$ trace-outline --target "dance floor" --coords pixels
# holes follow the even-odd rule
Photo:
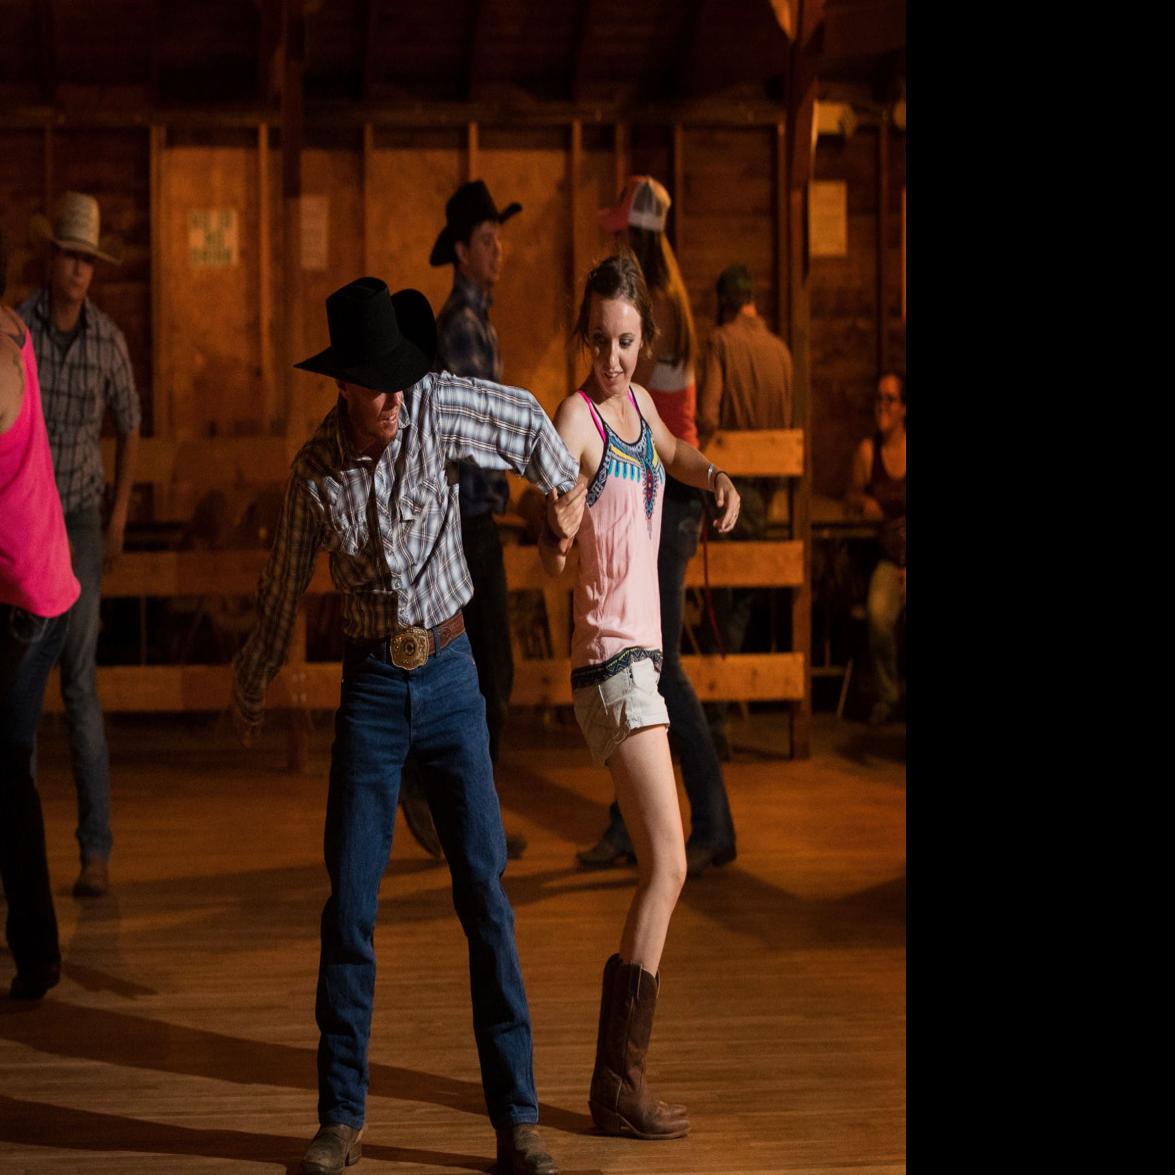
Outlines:
[[[890,1175],[905,1171],[905,727],[874,729],[816,714],[811,760],[788,762],[783,714],[765,713],[734,723],[735,760],[724,769],[738,831],[738,860],[687,883],[670,928],[648,1069],[655,1092],[688,1105],[693,1129],[685,1140],[656,1143],[598,1137],[586,1112],[602,966],[617,945],[636,870],[578,871],[572,855],[601,831],[610,790],[606,773],[592,767],[577,727],[515,715],[499,772],[505,824],[529,837],[529,849],[505,872],[533,1021],[541,1126],[563,1175],[756,1173]],[[327,888],[320,843],[330,729],[320,717],[306,774],[288,772],[281,730],[269,730],[253,752],[237,749],[222,721],[111,718],[115,844],[110,895],[83,902],[73,899],[75,805],[61,718],[47,719],[41,735],[41,782],[64,958],[64,981],[37,1006],[0,999],[0,1173],[293,1172],[316,1127],[314,996],[319,914]],[[491,1171],[494,1155],[472,1036],[464,938],[452,910],[447,875],[399,824],[381,895],[367,1124],[360,1175]],[[0,946],[0,985],[6,991],[12,960]]]

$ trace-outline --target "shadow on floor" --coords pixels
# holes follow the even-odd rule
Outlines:
[[[120,1151],[230,1159],[237,1162],[285,1163],[288,1175],[295,1175],[312,1134],[305,1139],[225,1129],[198,1129],[12,1098],[0,1093],[0,1141],[17,1145],[43,1147],[55,1143],[64,1149],[86,1151]],[[489,1172],[495,1167],[492,1155],[493,1137],[487,1125],[489,1157],[375,1144],[363,1141],[364,1157],[390,1162]]]
[[[121,1012],[70,1004],[50,997],[36,1005],[0,1000],[0,1036],[35,1050],[61,1056],[242,1084],[263,1084],[303,1090],[317,1091],[316,1050],[233,1037]],[[426,1102],[478,1116],[487,1114],[480,1083],[395,1066],[371,1064],[369,1094],[380,1097]],[[589,1116],[540,1102],[540,1119],[544,1126],[570,1133],[583,1133],[593,1128]]]

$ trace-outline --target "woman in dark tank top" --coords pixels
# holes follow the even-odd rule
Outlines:
[[[850,511],[882,522],[879,534],[880,559],[871,576],[866,604],[876,699],[868,720],[875,725],[891,720],[900,700],[896,631],[905,604],[906,566],[906,386],[904,377],[889,372],[880,378],[874,402],[875,435],[862,441],[855,454],[846,503]]]

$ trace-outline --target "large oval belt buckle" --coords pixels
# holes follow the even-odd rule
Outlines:
[[[394,665],[405,670],[412,670],[421,666],[426,662],[430,652],[431,638],[428,630],[421,627],[409,627],[394,635],[391,641],[391,658]]]

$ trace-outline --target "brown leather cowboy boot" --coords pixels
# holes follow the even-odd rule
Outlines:
[[[686,1136],[690,1124],[685,1105],[664,1103],[653,1094],[645,1082],[645,1060],[652,1029],[660,978],[651,974],[638,964],[624,963],[616,953],[607,962],[604,970],[596,1060],[590,1089],[589,1107],[594,1123],[602,1133],[646,1139],[672,1139]]]

